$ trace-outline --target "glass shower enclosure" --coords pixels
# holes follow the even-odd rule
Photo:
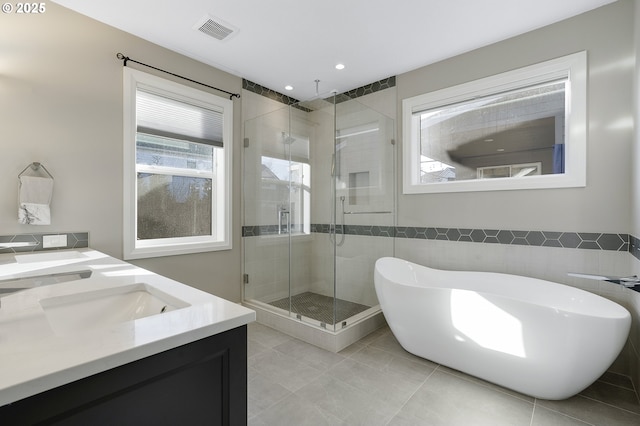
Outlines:
[[[244,254],[244,302],[331,331],[338,331],[380,311],[373,281],[374,262],[380,257],[394,254],[395,196],[395,163],[394,120],[357,101],[337,94],[291,105],[245,121],[243,178],[244,206],[243,240]]]

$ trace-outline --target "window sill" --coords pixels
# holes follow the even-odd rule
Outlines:
[[[216,251],[232,250],[232,243],[224,243],[197,243],[175,244],[163,246],[158,246],[135,248],[129,250],[125,249],[124,256],[124,260],[129,260],[180,255],[202,253]]]

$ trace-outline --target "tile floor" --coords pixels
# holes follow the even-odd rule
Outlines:
[[[251,323],[248,328],[248,375],[248,422],[251,426],[274,425],[466,425],[546,425],[640,425],[640,402],[628,377],[608,373],[581,394],[564,401],[537,400],[491,384],[409,354],[400,347],[387,326],[336,354],[315,347],[258,323]]]

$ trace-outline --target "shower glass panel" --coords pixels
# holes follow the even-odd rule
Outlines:
[[[374,264],[377,258],[394,255],[395,195],[395,164],[394,121],[354,100],[349,100],[336,105],[335,165],[333,183],[335,188],[334,213],[336,230],[335,247],[335,331],[350,322],[378,311],[379,304],[373,283]]]
[[[354,100],[336,101],[334,95],[310,101],[292,105],[246,121],[244,125],[245,140],[243,182],[244,188],[244,220],[243,233],[245,285],[244,300],[304,322],[333,331],[339,330],[358,320],[380,311],[373,283],[373,269],[376,258],[393,255],[394,250],[395,187],[394,178],[395,150],[393,143],[394,121]]]
[[[248,282],[245,288],[245,299],[265,303],[284,299],[288,302],[290,292],[290,232],[293,228],[290,198],[290,166],[292,145],[289,138],[289,113],[287,107],[245,122],[244,134],[244,225],[244,273]],[[289,310],[288,304],[283,308]]]

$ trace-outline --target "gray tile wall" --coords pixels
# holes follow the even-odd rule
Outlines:
[[[348,235],[374,236],[404,238],[502,244],[599,250],[628,251],[640,260],[640,240],[628,234],[577,232],[536,231],[481,229],[417,227],[356,225],[345,225],[343,230],[339,225],[335,232],[339,234],[344,233]],[[278,234],[278,225],[265,225],[263,226],[243,226],[242,232],[243,237]],[[330,224],[311,224],[311,233],[328,233],[333,230]]]
[[[0,247],[0,254],[5,253],[20,253],[40,251],[51,250],[56,250],[76,248],[86,248],[89,244],[89,236],[88,232],[62,233],[49,232],[47,233],[38,233],[26,234],[8,235],[0,236],[0,246],[4,243],[28,243],[28,246],[20,247],[4,248]],[[63,247],[49,248],[43,248],[43,235],[67,235],[67,246]]]

